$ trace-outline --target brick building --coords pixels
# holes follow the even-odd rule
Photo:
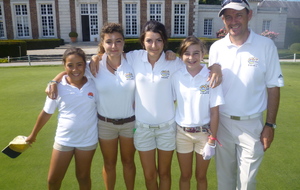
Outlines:
[[[223,27],[223,23],[217,15],[220,5],[199,5],[197,0],[97,0],[0,0],[0,39],[42,39],[61,38],[68,42],[70,41],[68,34],[72,31],[78,32],[78,41],[98,41],[100,30],[104,23],[109,22],[115,22],[122,23],[126,38],[137,38],[140,34],[140,29],[147,20],[154,19],[159,21],[165,24],[170,37],[185,37],[192,34],[201,37],[215,38],[218,30]],[[284,43],[285,27],[288,17],[288,7],[280,7],[274,8],[275,4],[269,3],[267,7],[266,1],[256,0],[249,0],[250,5],[254,12],[254,16],[249,26],[257,33],[261,33],[265,28],[280,33],[279,37],[274,41],[280,48]]]

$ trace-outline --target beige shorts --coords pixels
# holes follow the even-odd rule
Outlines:
[[[135,121],[123,124],[124,125],[114,125],[113,123],[107,122],[100,120],[98,120],[98,135],[100,139],[115,139],[119,137],[120,136],[129,138],[133,138],[134,128]]]
[[[56,142],[54,142],[53,148],[59,151],[72,151],[76,149],[86,151],[95,150],[97,147],[98,143],[97,143],[94,145],[86,147],[71,147],[62,145]]]
[[[136,128],[134,136],[134,142],[135,148],[139,151],[147,151],[152,150],[157,148],[158,149],[166,151],[170,151],[175,150],[176,146],[176,123],[174,122],[171,124],[166,124],[166,126],[162,128],[147,128],[142,126],[144,125],[136,125]]]
[[[193,133],[186,132],[181,128],[177,125],[176,145],[177,149],[176,147],[178,153],[189,153],[193,151],[194,151],[197,153],[202,155],[204,146],[208,140],[209,133],[204,132],[206,133],[201,132]]]

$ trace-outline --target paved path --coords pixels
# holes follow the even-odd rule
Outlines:
[[[71,43],[63,45],[54,49],[50,49],[34,50],[27,50],[27,55],[63,55],[64,51],[69,48],[72,47],[78,47],[82,48],[85,52],[87,54],[95,54],[97,51],[98,46],[98,42],[78,42],[74,43]]]

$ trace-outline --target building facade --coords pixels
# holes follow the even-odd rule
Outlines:
[[[0,0],[0,39],[34,39],[63,38],[66,42],[70,41],[68,36],[69,32],[73,31],[78,33],[78,41],[98,41],[101,27],[108,22],[115,22],[122,23],[126,38],[135,38],[139,37],[141,28],[147,20],[154,19],[163,23],[168,28],[169,36],[174,37],[184,37],[193,33],[196,8],[197,0],[183,0],[179,1],[171,0]]]
[[[185,37],[192,34],[198,37],[202,37],[215,38],[218,30],[223,27],[222,20],[218,17],[219,5],[199,5],[197,0],[98,0],[0,0],[0,39],[42,39],[61,38],[68,42],[70,41],[68,34],[73,31],[78,33],[78,41],[99,41],[99,36],[101,28],[106,22],[117,22],[123,24],[125,38],[136,38],[140,36],[141,28],[147,20],[154,19],[163,23],[166,27],[170,37]],[[287,8],[275,8],[262,6],[261,0],[250,0],[250,5],[254,13],[250,26],[255,32],[260,33],[266,29],[280,33],[275,42],[278,47],[282,47],[284,43],[285,28],[287,17]]]

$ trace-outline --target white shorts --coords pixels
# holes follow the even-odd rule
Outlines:
[[[56,142],[54,142],[53,147],[55,149],[59,151],[65,152],[66,151],[72,151],[76,149],[80,150],[85,151],[95,150],[97,147],[98,143],[95,144],[87,147],[71,147],[62,145]]]
[[[165,127],[159,128],[151,128],[143,127],[143,125],[138,125],[136,122],[136,127],[134,135],[134,142],[135,148],[139,151],[147,151],[152,150],[157,148],[158,149],[166,151],[170,151],[175,150],[176,146],[176,123],[174,122],[171,124],[166,124]]]
[[[201,132],[193,133],[185,132],[182,128],[177,125],[176,145],[177,147],[176,149],[178,153],[189,153],[193,151],[194,151],[197,153],[202,155],[204,146],[208,140],[209,133],[204,132],[206,133]]]

